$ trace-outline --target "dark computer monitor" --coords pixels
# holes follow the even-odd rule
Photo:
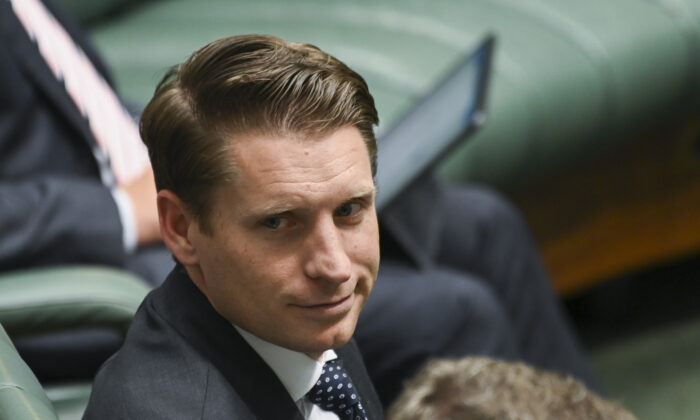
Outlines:
[[[427,94],[418,101],[388,130],[378,140],[378,171],[376,177],[378,192],[376,204],[378,212],[384,209],[410,185],[422,175],[431,169],[450,151],[485,122],[485,101],[495,37],[489,35],[469,54],[463,59]]]

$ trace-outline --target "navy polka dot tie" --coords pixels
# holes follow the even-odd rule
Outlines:
[[[342,420],[368,420],[359,396],[352,383],[348,374],[342,366],[342,362],[338,359],[325,362],[320,378],[314,386],[307,394],[307,398],[312,402],[324,410],[333,412]]]

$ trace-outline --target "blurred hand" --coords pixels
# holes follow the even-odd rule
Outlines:
[[[130,199],[133,207],[138,235],[138,245],[141,246],[161,241],[161,235],[160,231],[156,201],[156,188],[152,168],[149,166],[140,176],[129,183],[121,186]]]

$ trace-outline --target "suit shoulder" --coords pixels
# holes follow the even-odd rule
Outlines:
[[[85,418],[105,419],[116,418],[172,418],[173,413],[177,413],[178,418],[199,418],[209,382],[210,367],[182,337],[150,308],[150,301],[148,297],[138,310],[123,346],[107,361],[103,364],[95,378],[92,391]]]
[[[224,418],[251,419],[255,418],[239,395],[219,371],[188,342],[153,306],[154,291],[149,295],[138,310],[123,346],[99,369],[84,419],[170,419],[174,418],[191,419]]]

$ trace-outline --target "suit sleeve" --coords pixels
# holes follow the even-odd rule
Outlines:
[[[4,180],[0,182],[0,270],[65,263],[83,263],[122,266],[126,257],[122,239],[122,228],[117,208],[109,190],[98,181],[82,178],[48,176],[26,179],[16,182]]]

